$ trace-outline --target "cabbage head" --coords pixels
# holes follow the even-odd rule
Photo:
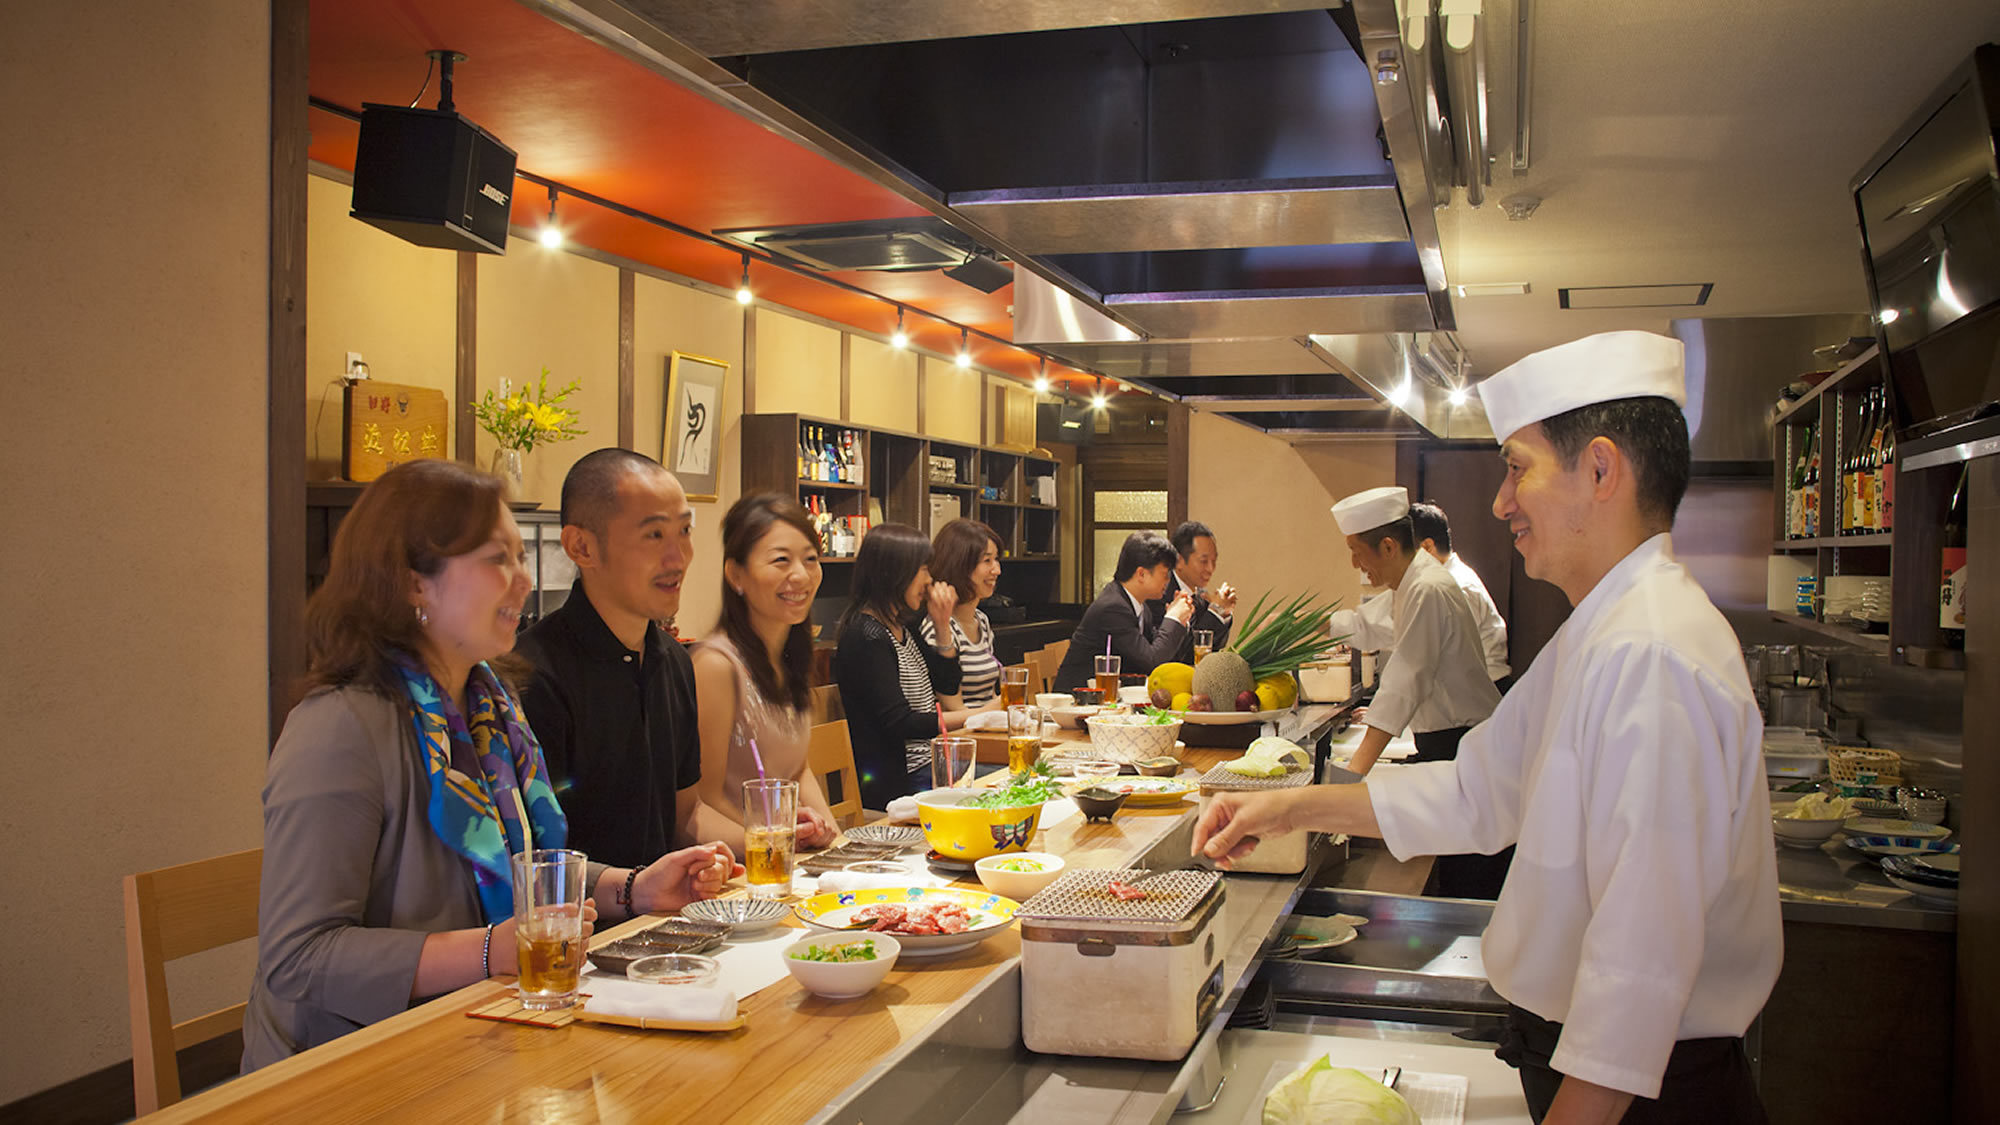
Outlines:
[[[1284,1078],[1266,1098],[1262,1116],[1263,1125],[1421,1125],[1420,1119],[1401,1095],[1356,1069],[1333,1066],[1329,1057],[1322,1057],[1309,1066]]]

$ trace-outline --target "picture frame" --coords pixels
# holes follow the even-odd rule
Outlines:
[[[690,502],[716,502],[719,492],[722,418],[728,362],[677,350],[669,355],[662,438],[662,464],[680,480]]]

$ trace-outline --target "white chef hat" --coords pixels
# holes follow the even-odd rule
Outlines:
[[[1523,427],[1580,407],[1624,398],[1661,397],[1685,407],[1684,346],[1679,339],[1641,331],[1615,331],[1593,335],[1533,353],[1475,385],[1497,442],[1503,443]]]
[[[1345,535],[1358,535],[1400,519],[1408,514],[1410,506],[1407,488],[1392,486],[1365,490],[1342,499],[1332,506],[1331,511],[1341,532]]]

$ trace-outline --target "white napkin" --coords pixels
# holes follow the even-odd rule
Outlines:
[[[892,800],[885,811],[886,818],[893,822],[915,822],[919,820],[918,800],[914,794]]]
[[[967,719],[964,729],[972,731],[1006,733],[1008,717],[1006,711],[988,711],[974,714]],[[1053,738],[1060,728],[1054,722],[1044,722],[1043,727],[1043,738]]]
[[[584,984],[590,994],[583,1004],[586,1010],[598,1014],[699,1023],[711,1023],[733,1019],[737,1013],[737,995],[731,990],[714,987],[671,986],[594,974]]]
[[[818,887],[821,892],[848,892],[867,889],[909,887],[934,887],[947,885],[946,881],[926,871],[911,870],[906,863],[903,873],[869,873],[840,870],[828,872],[818,877]]]

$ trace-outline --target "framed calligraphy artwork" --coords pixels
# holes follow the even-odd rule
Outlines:
[[[715,502],[719,493],[722,412],[728,363],[711,358],[675,351],[669,357],[662,445],[662,463],[677,476],[691,502]]]

